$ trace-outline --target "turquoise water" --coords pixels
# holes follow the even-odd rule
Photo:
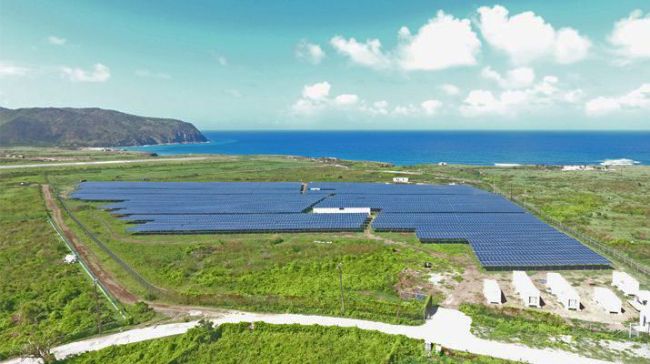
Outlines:
[[[365,131],[267,131],[259,132],[237,131],[202,131],[211,142],[199,144],[182,144],[133,147],[128,149],[154,152],[161,155],[202,154],[274,154],[313,157],[334,157],[343,159],[380,161],[403,165],[444,162],[458,164],[489,165],[500,163],[557,165],[578,164],[599,164],[607,160],[628,159],[627,163],[650,164],[650,132],[504,132],[382,131],[373,132]]]

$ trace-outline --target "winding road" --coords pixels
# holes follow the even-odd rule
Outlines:
[[[450,349],[517,361],[536,363],[572,364],[587,363],[607,363],[599,360],[587,358],[574,353],[551,349],[535,349],[523,345],[497,342],[478,338],[470,332],[471,318],[459,311],[453,309],[439,308],[435,314],[421,326],[396,325],[378,322],[345,318],[310,315],[252,313],[237,311],[226,311],[210,319],[216,324],[246,322],[264,322],[272,324],[289,324],[355,327],[365,330],[374,330],[393,335],[401,335],[438,344]],[[52,351],[58,360],[80,353],[99,350],[114,345],[122,345],[182,334],[197,325],[198,321],[167,324],[134,329],[114,334],[79,341],[55,347]],[[39,361],[31,358],[18,358],[4,362],[5,364],[32,363],[39,363]]]

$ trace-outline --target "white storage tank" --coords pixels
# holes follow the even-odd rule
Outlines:
[[[622,301],[614,292],[607,288],[599,287],[595,287],[593,296],[594,302],[601,306],[606,312],[613,313],[621,313],[622,309]]]
[[[634,278],[625,272],[619,271],[612,271],[612,285],[616,287],[626,295],[636,295],[639,290],[639,282]]]
[[[580,310],[580,298],[577,292],[563,276],[559,273],[549,272],[547,275],[547,279],[546,284],[550,291],[566,309],[576,310]]]
[[[485,297],[488,304],[502,304],[502,292],[499,286],[497,281],[492,279],[483,279],[483,293]]]
[[[523,302],[524,306],[531,307],[540,307],[540,293],[526,273],[522,271],[513,271],[512,282],[516,292],[518,293]]]

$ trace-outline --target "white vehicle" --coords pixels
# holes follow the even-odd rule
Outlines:
[[[540,307],[540,291],[536,288],[531,280],[525,272],[521,271],[513,271],[512,282],[516,292],[517,292],[522,300],[524,305],[528,307]]]
[[[497,281],[492,279],[483,279],[483,293],[485,297],[488,304],[502,304],[502,292],[499,286]]]

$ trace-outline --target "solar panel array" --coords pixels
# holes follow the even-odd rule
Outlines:
[[[135,233],[206,233],[332,231],[362,231],[369,222],[369,215],[355,213],[325,214],[309,213],[312,207],[346,208],[355,207],[370,208],[377,213],[371,227],[378,231],[413,231],[422,242],[461,242],[470,244],[481,264],[487,269],[592,268],[609,266],[609,262],[576,240],[560,232],[501,196],[466,185],[430,185],[330,182],[312,182],[305,184],[293,182],[83,182],[71,197],[82,200],[108,202],[103,207],[133,224],[129,230]]]

